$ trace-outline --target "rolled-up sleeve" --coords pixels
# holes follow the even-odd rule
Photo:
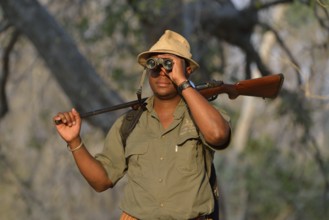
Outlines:
[[[231,120],[229,115],[223,110],[218,108],[219,107],[214,106],[217,110],[223,117],[228,123],[230,127],[230,135],[228,140],[227,143],[224,144],[224,146],[228,146],[230,144],[231,138]],[[208,147],[212,150],[214,151],[218,151],[219,150],[215,147],[207,143],[204,137],[200,131],[200,138],[204,145]]]
[[[120,134],[120,127],[122,123],[123,117],[120,117],[113,125],[107,135],[105,139],[104,146],[102,152],[95,155],[95,159],[96,159],[102,164],[106,171],[109,178],[114,185],[123,177],[126,171],[126,163],[123,146]]]

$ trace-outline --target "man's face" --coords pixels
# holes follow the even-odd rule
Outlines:
[[[152,90],[155,96],[156,96],[163,99],[168,99],[178,95],[176,88],[176,87],[169,77],[169,75],[171,72],[171,70],[167,70],[161,63],[160,65],[158,65],[154,68],[148,70],[149,74],[149,83]],[[157,59],[158,59],[160,55],[155,55],[151,57]],[[166,57],[163,53],[161,56],[162,59],[166,59]],[[169,59],[169,55],[167,58]]]

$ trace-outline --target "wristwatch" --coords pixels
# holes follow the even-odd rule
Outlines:
[[[190,81],[188,80],[185,81],[179,85],[177,87],[178,92],[181,94],[184,89],[191,87],[193,88],[193,86],[192,86]]]

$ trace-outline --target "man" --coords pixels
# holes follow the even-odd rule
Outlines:
[[[209,177],[206,166],[212,158],[213,151],[226,148],[230,140],[230,126],[221,113],[216,109],[189,83],[188,79],[192,72],[200,66],[192,58],[189,44],[185,38],[177,33],[167,30],[159,40],[149,50],[138,55],[138,62],[147,69],[149,82],[154,95],[147,99],[146,110],[142,113],[136,126],[128,137],[124,147],[120,134],[120,127],[124,117],[120,117],[114,124],[106,137],[103,151],[94,157],[90,154],[80,138],[81,119],[78,112],[74,109],[70,112],[59,113],[52,119],[62,120],[62,124],[56,125],[58,132],[68,145],[68,149],[72,152],[79,170],[93,188],[99,192],[112,188],[123,176],[127,174],[128,180],[120,206],[123,212],[121,219],[203,219],[214,210],[214,202],[212,189],[209,183]]]

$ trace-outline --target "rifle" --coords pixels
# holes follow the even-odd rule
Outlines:
[[[211,101],[217,98],[218,94],[226,93],[230,99],[235,99],[239,96],[249,96],[265,98],[269,98],[273,99],[276,98],[282,86],[284,79],[284,77],[282,73],[278,74],[268,76],[240,81],[235,84],[226,84],[222,81],[213,81],[201,84],[195,86],[195,89],[199,91],[205,98]],[[80,118],[84,118],[108,112],[126,108],[130,107],[134,108],[144,102],[148,98],[144,98],[140,100],[136,100],[113,106],[80,114]],[[59,121],[55,121],[56,124],[60,124],[63,122]]]

